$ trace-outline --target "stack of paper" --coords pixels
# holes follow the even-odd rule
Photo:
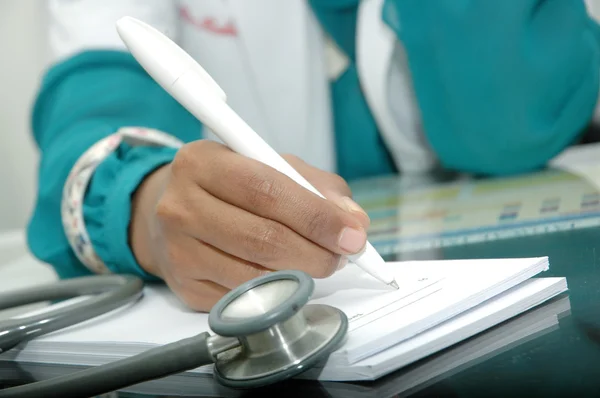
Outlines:
[[[398,291],[391,291],[355,266],[350,265],[330,278],[316,281],[316,287],[312,302],[333,305],[344,311],[350,320],[348,337],[344,344],[322,365],[305,373],[300,377],[332,381],[373,380],[466,339],[546,301],[567,289],[565,278],[532,278],[549,267],[547,258],[429,261],[391,263],[401,286]],[[39,363],[54,363],[80,365],[99,365],[138,353],[161,344],[169,343],[208,330],[207,315],[195,313],[185,308],[165,287],[147,286],[145,290],[145,297],[138,303],[90,321],[33,341],[1,355],[0,359]],[[195,369],[194,373],[211,373],[212,365]]]
[[[324,382],[320,385],[333,397],[347,398],[356,397],[386,397],[411,395],[437,382],[499,355],[509,350],[555,331],[559,328],[559,318],[568,315],[570,311],[570,302],[568,297],[562,297],[493,328],[488,331],[459,344],[439,354],[433,355],[424,360],[409,366],[400,371],[373,383],[354,383]]]

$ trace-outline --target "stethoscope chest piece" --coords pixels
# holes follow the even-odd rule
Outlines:
[[[348,321],[346,315],[338,309],[326,305],[314,304],[306,305],[314,289],[314,281],[306,273],[294,271],[280,271],[253,280],[231,291],[213,307],[209,317],[210,328],[219,336],[238,338],[239,344],[236,348],[224,351],[215,358],[214,375],[221,384],[235,388],[252,388],[270,384],[292,377],[312,367],[325,358],[342,343],[348,328]]]

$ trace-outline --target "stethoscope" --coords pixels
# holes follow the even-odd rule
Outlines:
[[[347,317],[340,309],[320,304],[307,304],[314,290],[314,280],[302,271],[277,271],[252,280],[227,293],[212,309],[209,315],[209,327],[215,334],[211,335],[207,332],[182,340],[152,349],[131,357],[64,376],[1,390],[0,397],[79,396],[91,396],[113,391],[142,382],[190,370],[214,363],[213,376],[224,386],[234,388],[252,388],[264,386],[288,379],[301,373],[327,358],[345,338],[348,327]],[[0,354],[22,343],[42,335],[59,330],[104,314],[140,299],[143,294],[143,283],[139,278],[131,276],[109,275],[77,278],[0,295],[0,310],[45,301],[93,295],[86,299],[36,315],[10,319],[0,323]]]

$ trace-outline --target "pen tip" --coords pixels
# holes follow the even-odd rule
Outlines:
[[[399,286],[395,280],[393,280],[389,285],[393,287],[398,290],[399,288]]]

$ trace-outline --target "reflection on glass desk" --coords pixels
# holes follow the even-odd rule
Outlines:
[[[425,179],[388,178],[355,183],[353,188],[358,202],[365,205],[372,218],[372,242],[389,260],[440,259],[463,259],[549,256],[550,268],[543,276],[566,276],[569,288],[568,293],[476,336],[374,382],[362,383],[321,383],[296,380],[260,390],[241,392],[220,387],[210,377],[182,374],[136,386],[114,395],[126,397],[162,396],[237,397],[264,396],[307,397],[381,397],[404,396],[507,397],[600,396],[600,183],[600,164],[586,163],[514,178],[470,180],[450,175],[433,176]],[[75,369],[57,366],[4,363],[0,361],[0,383],[16,384],[63,374]]]
[[[578,167],[577,173],[561,169],[552,169],[541,172],[506,178],[484,179],[449,178],[441,175],[412,180],[410,186],[406,180],[391,177],[354,183],[353,190],[355,198],[367,211],[372,219],[368,238],[381,254],[390,254],[491,241],[529,235],[536,235],[571,229],[600,226],[600,193],[593,179],[600,176],[600,164],[589,163]]]

